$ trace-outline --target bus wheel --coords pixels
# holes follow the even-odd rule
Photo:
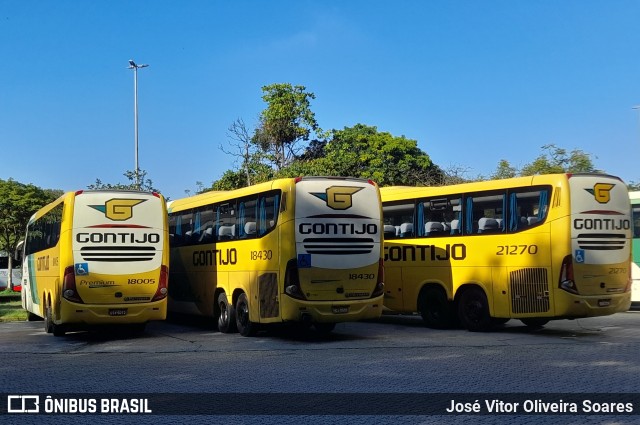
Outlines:
[[[44,328],[47,333],[53,333],[54,336],[64,336],[66,332],[63,325],[57,325],[53,322],[52,313],[52,309],[49,301],[45,307]]]
[[[255,335],[257,328],[257,324],[250,321],[249,310],[249,304],[247,295],[243,292],[238,298],[236,305],[236,320],[237,328],[239,332],[242,336],[251,336]]]
[[[445,294],[440,288],[434,287],[428,287],[421,294],[419,304],[419,310],[422,317],[427,326],[440,329],[445,328],[451,325],[452,321],[451,307]]]
[[[219,294],[218,300],[218,304],[220,309],[220,315],[218,321],[218,330],[223,333],[231,333],[236,332],[236,316],[235,309],[233,305],[229,304],[225,292]]]
[[[458,311],[460,319],[464,327],[473,332],[487,331],[491,329],[491,319],[489,311],[487,298],[483,290],[477,287],[471,287],[464,291],[460,298],[458,306]]]
[[[317,333],[321,334],[322,335],[326,335],[330,333],[335,329],[336,323],[314,323],[314,327]]]
[[[50,303],[47,302],[45,305],[44,324],[44,328],[46,333],[51,333],[53,330],[52,312],[51,311]]]
[[[521,321],[523,323],[528,327],[533,328],[538,328],[542,327],[547,324],[549,320],[545,318],[522,318]]]

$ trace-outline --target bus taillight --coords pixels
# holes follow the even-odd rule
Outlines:
[[[383,294],[384,290],[384,263],[383,259],[379,259],[378,276],[376,286],[370,298],[374,298],[379,296]]]
[[[559,279],[559,288],[571,293],[575,294],[579,294],[578,289],[576,285],[574,279],[572,255],[567,255],[563,260],[561,267]]]
[[[70,266],[65,268],[63,282],[62,294],[64,298],[70,301],[78,303],[84,303],[77,291],[76,286],[74,267]]]
[[[168,290],[168,270],[167,266],[163,265],[162,264],[160,272],[160,278],[157,290],[151,301],[158,301],[163,299],[167,296]]]
[[[299,277],[297,263],[297,259],[292,259],[288,261],[286,270],[285,275],[285,280],[284,284],[285,288],[285,293],[290,296],[297,299],[306,300],[306,298],[301,290]]]

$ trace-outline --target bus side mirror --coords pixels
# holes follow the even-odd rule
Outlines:
[[[17,245],[14,254],[14,259],[18,262],[20,263],[22,261],[22,257],[23,251],[24,241],[20,241]]]

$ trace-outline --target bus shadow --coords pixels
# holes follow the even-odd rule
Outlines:
[[[100,326],[95,326],[72,329],[65,333],[64,338],[77,342],[92,343],[99,343],[120,340],[128,340],[144,338],[153,338],[153,335],[138,326],[120,325],[102,325]]]
[[[264,326],[259,326],[256,335],[252,338],[271,338],[291,342],[320,343],[348,341],[371,339],[358,334],[349,327],[337,324],[336,329],[330,333],[317,332],[313,326],[305,326],[300,324],[290,323],[275,323]],[[174,313],[170,313],[167,318],[168,323],[186,327],[194,329],[218,332],[217,326],[211,318],[199,316]],[[237,333],[232,335],[240,336]]]
[[[265,337],[270,338],[284,342],[297,343],[323,344],[341,342],[349,342],[374,339],[369,336],[358,333],[351,327],[337,325],[336,329],[329,333],[316,331],[313,327],[306,327],[295,324],[283,323],[285,324],[273,324],[259,331],[256,337]]]
[[[166,321],[167,323],[186,326],[198,329],[218,332],[217,323],[214,322],[212,318],[208,317],[178,313],[168,313]]]
[[[565,338],[579,338],[586,337],[603,336],[607,335],[606,330],[596,326],[584,326],[575,321],[571,329],[566,329],[566,324],[562,324],[563,327],[557,327],[555,321],[550,321],[547,325],[540,327],[533,327],[525,325],[517,319],[512,319],[503,324],[495,324],[490,331],[482,332],[478,334],[499,335],[505,334],[522,335],[530,335],[538,337]],[[367,321],[370,323],[375,323],[400,327],[419,328],[424,328],[425,332],[441,332],[446,331],[458,333],[467,333],[468,331],[461,326],[455,324],[443,329],[427,327],[419,314],[383,314],[380,318]],[[562,320],[556,323],[561,324]]]
[[[503,325],[498,326],[493,329],[493,333],[497,332],[505,334],[517,334],[530,335],[538,337],[542,337],[563,338],[568,339],[601,336],[606,336],[607,332],[601,328],[593,327],[586,327],[567,329],[554,327],[553,321],[543,327],[529,327],[514,319]]]

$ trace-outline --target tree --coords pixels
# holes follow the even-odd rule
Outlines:
[[[491,177],[491,179],[501,179],[512,178],[517,176],[517,169],[511,165],[507,160],[502,159],[499,163],[497,169]]]
[[[241,188],[247,186],[247,173],[243,170],[226,170],[219,180],[213,182],[212,186],[203,190],[201,192],[212,190],[231,190]],[[264,164],[253,162],[249,162],[248,167],[248,173],[253,184],[259,183],[264,181],[268,181],[274,177],[273,171],[271,168]]]
[[[44,190],[31,184],[23,184],[11,179],[6,181],[0,179],[0,250],[6,251],[9,255],[9,271],[13,266],[12,255],[15,251],[18,243],[23,237],[28,222],[31,216],[39,209],[59,197],[64,192],[57,190]],[[12,289],[13,285],[11,273],[8,273],[8,287]]]
[[[255,130],[252,140],[265,154],[265,159],[278,171],[291,163],[296,156],[303,148],[299,146],[300,141],[308,141],[312,131],[317,133],[321,132],[314,115],[310,108],[310,100],[315,98],[314,94],[306,91],[306,87],[298,85],[293,86],[289,83],[277,83],[261,87],[264,94],[262,98],[268,105],[266,109],[261,112],[259,127]]]
[[[528,176],[540,174],[594,172],[598,171],[593,164],[591,155],[581,150],[575,149],[569,153],[564,149],[558,147],[552,144],[542,146],[542,149],[547,152],[542,154],[531,163],[524,166],[520,172],[520,176]]]
[[[246,180],[246,186],[251,185],[251,173],[250,169],[253,163],[260,162],[261,156],[256,149],[256,144],[252,143],[252,138],[246,125],[242,119],[238,117],[231,125],[228,130],[228,137],[233,140],[230,144],[235,148],[236,152],[227,151],[221,144],[220,148],[224,153],[230,155],[240,158],[242,162],[241,167],[245,174]]]
[[[631,191],[639,191],[640,189],[640,182],[637,182],[632,180],[632,181],[627,182],[628,190]]]
[[[375,126],[369,126],[362,124],[358,124],[353,127],[332,131],[331,138],[323,147],[324,157],[313,161],[321,161],[322,167],[315,163],[315,168],[321,170],[325,175],[347,176],[372,179],[382,186],[393,185],[430,185],[437,184],[443,180],[443,171],[432,162],[428,155],[417,147],[417,141],[402,136],[396,137],[387,132],[379,132]]]
[[[137,190],[160,193],[160,191],[154,188],[151,179],[146,178],[147,174],[146,170],[139,170],[138,174],[141,184],[139,188],[138,187],[135,171],[126,171],[123,175],[129,180],[129,184],[118,183],[114,184],[104,183],[99,179],[97,178],[94,184],[88,185],[87,188],[93,190]]]

